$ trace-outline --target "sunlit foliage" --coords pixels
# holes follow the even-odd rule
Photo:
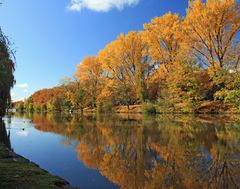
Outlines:
[[[239,80],[240,82],[240,46],[239,42],[240,18],[239,14],[240,6],[236,0],[197,0],[193,1],[189,1],[189,6],[186,12],[186,16],[182,18],[179,14],[167,13],[162,16],[153,18],[150,23],[144,24],[144,30],[139,32],[135,31],[131,31],[126,34],[121,34],[114,40],[105,46],[97,55],[84,58],[77,68],[75,75],[77,82],[64,82],[61,87],[40,91],[33,95],[33,102],[34,106],[43,104],[56,105],[55,101],[61,99],[61,104],[62,108],[56,108],[60,111],[87,108],[103,110],[111,110],[113,106],[125,105],[130,109],[130,105],[143,104],[157,104],[159,111],[195,112],[207,101],[218,101],[220,105],[226,103],[230,104],[231,110],[239,111],[240,91]]]

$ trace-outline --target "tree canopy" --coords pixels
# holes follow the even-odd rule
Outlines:
[[[66,98],[62,98],[62,104],[66,104],[66,100],[69,107],[80,108],[88,108],[109,109],[113,106],[123,105],[129,107],[131,105],[151,103],[155,103],[160,110],[168,111],[194,112],[204,101],[217,101],[221,103],[230,103],[234,110],[240,110],[240,86],[239,82],[240,74],[240,46],[239,42],[240,20],[239,12],[240,8],[239,3],[235,0],[197,0],[193,1],[189,1],[189,6],[186,12],[186,16],[182,17],[176,13],[166,13],[165,15],[153,18],[150,23],[145,23],[143,31],[131,31],[126,34],[121,34],[114,40],[105,46],[97,55],[85,57],[77,67],[75,75],[76,81],[72,90],[68,90],[68,85],[62,87],[69,92]],[[53,101],[60,95],[56,94],[51,96]],[[32,103],[38,104],[38,101]],[[73,86],[71,82],[69,86]]]

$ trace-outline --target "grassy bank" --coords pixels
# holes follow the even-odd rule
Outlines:
[[[0,188],[3,189],[56,189],[60,188],[69,189],[73,188],[69,186],[68,182],[56,176],[51,175],[46,171],[40,168],[35,164],[24,158],[18,155],[11,150],[7,147],[6,138],[7,138],[5,130],[5,126],[0,124],[1,129],[0,130]]]

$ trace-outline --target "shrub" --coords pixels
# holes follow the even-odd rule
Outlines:
[[[156,114],[157,113],[156,106],[153,104],[149,102],[148,102],[144,104],[143,105],[143,109],[144,113],[149,114]]]

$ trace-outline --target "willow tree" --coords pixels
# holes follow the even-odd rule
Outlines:
[[[15,82],[13,73],[14,71],[14,58],[13,53],[9,47],[9,42],[5,35],[2,32],[0,28],[0,117],[4,116],[5,112],[6,109],[11,100],[11,98],[10,91],[13,86]]]

